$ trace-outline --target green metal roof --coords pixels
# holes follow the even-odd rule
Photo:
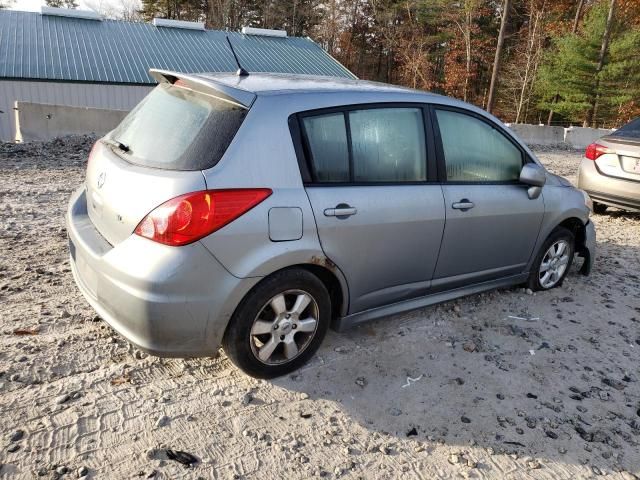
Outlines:
[[[250,72],[292,73],[354,78],[354,75],[308,38],[290,37],[280,38],[211,30],[192,30],[179,28],[157,27],[151,24],[108,20],[101,21],[48,15],[38,13],[1,10],[0,15],[0,78],[143,84],[156,83],[148,73],[151,67],[188,73],[203,72],[232,72],[237,68],[225,38],[228,34],[243,67]]]

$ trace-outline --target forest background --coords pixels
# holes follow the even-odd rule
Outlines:
[[[119,5],[103,0],[85,0],[87,4],[107,17],[133,21],[150,21],[153,17],[205,22],[208,28],[237,31],[244,26],[285,30],[291,36],[308,36],[360,78],[385,82],[436,92],[462,99],[490,111],[506,122],[615,128],[640,115],[640,0],[312,0],[117,0]],[[76,0],[45,0],[49,6],[76,8]],[[11,0],[1,0],[6,8]]]

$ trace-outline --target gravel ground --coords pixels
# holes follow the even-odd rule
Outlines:
[[[90,139],[69,138],[44,144],[17,145],[0,144],[0,472],[2,478],[302,478],[521,478],[566,479],[606,476],[618,479],[640,479],[640,388],[638,366],[640,347],[640,215],[615,211],[595,216],[599,251],[592,277],[582,277],[574,268],[562,288],[531,295],[518,288],[482,294],[379,321],[341,334],[330,333],[314,360],[297,374],[272,381],[257,381],[238,372],[223,355],[216,359],[166,360],[150,357],[130,347],[95,315],[75,288],[70,272],[63,219],[67,199],[82,179]],[[548,149],[538,154],[550,170],[573,179],[581,154]],[[188,469],[176,460],[175,449],[193,455],[197,463]]]

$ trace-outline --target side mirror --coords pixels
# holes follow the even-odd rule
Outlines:
[[[539,197],[542,191],[542,188],[546,181],[546,172],[542,167],[534,163],[528,163],[523,166],[519,179],[522,184],[531,185],[527,192],[530,199],[535,199]]]

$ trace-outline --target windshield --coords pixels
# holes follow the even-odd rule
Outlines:
[[[239,128],[248,110],[207,94],[194,91],[188,88],[166,84],[161,84],[142,100],[105,139],[117,146],[126,160],[137,165],[174,170],[200,170],[212,167],[220,160]]]

